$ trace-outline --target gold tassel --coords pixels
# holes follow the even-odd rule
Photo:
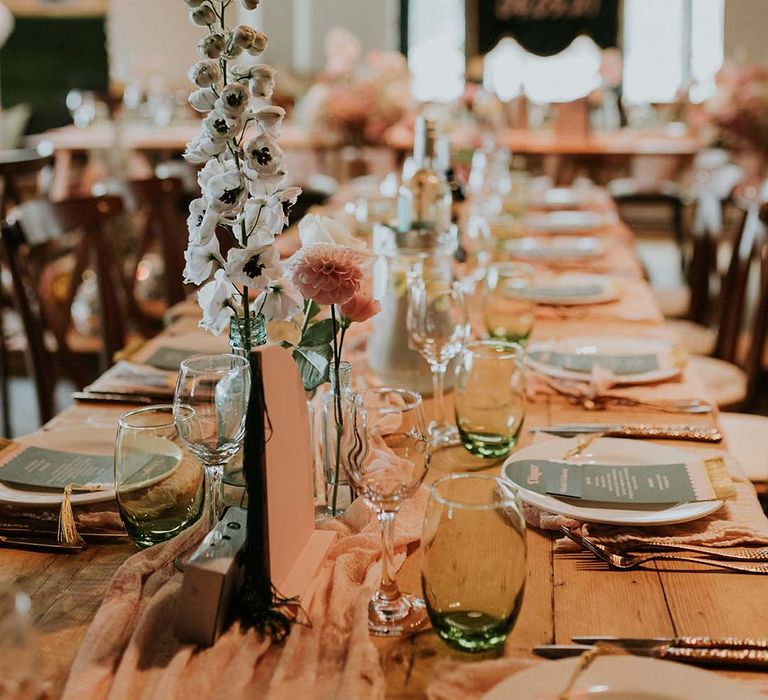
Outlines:
[[[716,498],[723,500],[736,497],[736,491],[735,486],[727,470],[725,460],[721,457],[715,457],[704,460],[705,469],[715,494]]]
[[[58,542],[62,544],[73,545],[85,545],[84,541],[78,532],[70,498],[74,484],[69,484],[65,486],[63,494],[58,523]]]

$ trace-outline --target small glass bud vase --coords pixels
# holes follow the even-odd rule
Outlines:
[[[264,315],[259,314],[246,319],[242,317],[233,317],[230,323],[229,339],[232,354],[247,358],[249,351],[265,344],[267,339]],[[225,468],[222,483],[222,491],[220,495],[222,506],[236,505],[243,506],[247,505],[246,483],[243,471],[243,452],[241,448],[230,460]]]
[[[230,323],[229,340],[232,353],[241,356],[247,357],[249,351],[259,346],[265,345],[267,340],[266,325],[264,315],[258,314],[247,319],[243,317],[233,317]]]
[[[331,363],[329,375],[330,379],[330,389],[323,395],[321,404],[322,456],[323,474],[325,482],[325,514],[332,517],[340,516],[356,497],[348,478],[344,462],[344,455],[341,448],[344,427],[352,393],[351,382],[351,366],[349,362],[341,361],[337,373],[335,363]]]

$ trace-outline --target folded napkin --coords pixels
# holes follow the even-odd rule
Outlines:
[[[386,682],[367,628],[367,604],[380,576],[380,536],[377,520],[358,499],[342,517],[323,526],[341,534],[302,603],[312,626],[295,626],[283,647],[270,646],[270,642],[233,626],[211,648],[201,649],[180,643],[172,636],[174,603],[182,578],[172,563],[177,555],[193,547],[203,536],[202,524],[169,541],[133,555],[118,569],[75,658],[63,696],[64,700],[169,700],[195,698],[234,700],[257,697],[270,699],[321,698],[384,698]],[[398,517],[394,539],[399,562],[403,561],[408,546],[419,540],[427,493],[424,487],[403,508]]]
[[[91,384],[85,387],[85,391],[98,392],[134,394],[145,393],[160,396],[173,397],[177,375],[177,369],[173,371],[157,368],[148,364],[142,364],[121,360],[109,369]],[[184,356],[189,356],[188,351]]]

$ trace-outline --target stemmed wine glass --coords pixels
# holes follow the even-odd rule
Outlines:
[[[429,425],[433,445],[440,446],[460,444],[457,427],[447,421],[444,397],[444,381],[448,364],[461,350],[469,334],[469,316],[466,298],[460,284],[429,280],[425,281],[423,277],[414,275],[409,278],[409,293],[406,323],[410,342],[428,362],[432,373],[435,420]]]
[[[220,516],[219,494],[225,466],[228,461],[242,446],[245,434],[245,423],[250,387],[250,371],[247,359],[233,354],[217,354],[213,355],[196,355],[181,362],[174,398],[174,414],[179,435],[190,450],[204,466],[208,479],[207,511],[211,528],[215,525]]]
[[[420,626],[427,618],[423,599],[413,595],[401,593],[394,577],[394,521],[399,508],[416,490],[424,479],[430,463],[431,445],[427,433],[420,394],[403,389],[375,388],[353,395],[350,399],[342,446],[346,453],[344,463],[351,481],[368,506],[376,512],[382,535],[382,576],[379,588],[369,602],[368,627],[373,634],[384,636],[402,635]]]

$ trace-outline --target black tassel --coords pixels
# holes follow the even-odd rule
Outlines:
[[[262,636],[267,635],[279,643],[285,639],[296,616],[286,609],[297,608],[297,599],[288,599],[280,595],[271,582],[269,559],[269,545],[266,458],[267,429],[271,431],[264,392],[260,352],[250,352],[249,357],[251,376],[251,386],[246,421],[243,457],[243,467],[248,498],[246,542],[240,554],[243,571],[243,582],[237,602],[235,617],[245,629],[253,628]]]

